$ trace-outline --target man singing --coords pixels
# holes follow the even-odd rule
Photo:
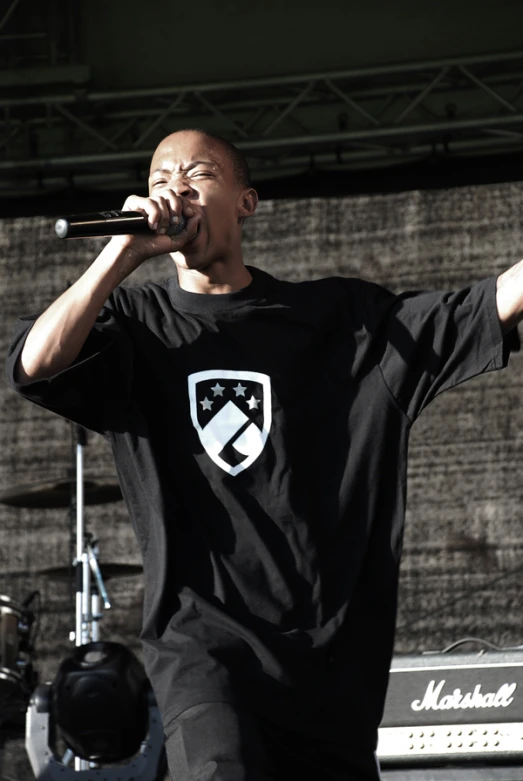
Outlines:
[[[170,771],[174,780],[248,781],[315,777],[316,781],[374,781],[380,777],[375,752],[393,646],[398,573],[404,523],[407,443],[412,421],[438,393],[476,375],[507,365],[506,337],[523,313],[523,264],[457,292],[398,295],[359,279],[332,278],[300,283],[283,282],[242,262],[242,223],[256,212],[257,200],[243,155],[228,142],[200,131],[186,130],[167,136],[153,155],[148,197],[129,196],[123,208],[145,214],[151,234],[113,237],[87,271],[38,318],[21,318],[9,355],[8,370],[15,389],[28,399],[104,435],[111,444],[123,492],[143,557],[145,585],[143,640],[145,664],[162,713]],[[164,253],[173,257],[175,274],[161,284],[119,286],[141,264]],[[187,225],[176,237],[165,232],[183,216]]]

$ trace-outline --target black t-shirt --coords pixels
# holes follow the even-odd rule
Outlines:
[[[34,317],[22,318],[7,361],[12,384],[23,396],[106,436],[112,446],[122,489],[143,556],[145,585],[143,639],[145,661],[166,725],[188,706],[207,701],[236,701],[272,719],[329,740],[374,748],[383,705],[393,644],[398,574],[405,510],[407,440],[412,421],[436,394],[480,373],[504,367],[507,358],[495,303],[494,277],[459,292],[396,295],[376,285],[355,279],[332,278],[302,283],[283,282],[252,268],[253,283],[235,294],[202,295],[180,290],[174,277],[162,283],[114,290],[74,366],[50,379],[16,386],[12,371]]]

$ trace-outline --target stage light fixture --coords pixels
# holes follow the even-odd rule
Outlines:
[[[132,651],[119,643],[107,642],[93,642],[76,648],[74,652],[61,663],[53,686],[52,701],[52,711],[55,723],[59,728],[64,741],[77,757],[98,763],[108,763],[119,762],[130,757],[138,752],[147,732],[148,722],[148,692],[149,684],[143,667]]]

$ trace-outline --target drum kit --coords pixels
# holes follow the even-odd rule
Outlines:
[[[132,653],[118,644],[100,642],[99,624],[104,610],[112,607],[104,582],[110,579],[142,573],[141,565],[110,563],[100,564],[98,543],[85,528],[84,506],[121,500],[122,496],[118,481],[114,477],[88,478],[84,477],[83,458],[87,437],[84,428],[74,425],[76,468],[74,477],[44,482],[23,483],[0,491],[0,503],[14,507],[33,508],[69,508],[72,528],[76,516],[76,551],[69,564],[40,570],[40,574],[55,581],[69,581],[76,594],[76,623],[69,636],[75,645],[78,658],[103,660],[119,652]],[[49,722],[56,709],[49,701],[53,691],[52,684],[39,685],[35,661],[37,657],[37,638],[41,608],[40,591],[33,591],[22,603],[6,595],[0,595],[0,732],[5,727],[11,730],[26,723],[26,747],[36,778],[90,779],[89,770],[101,766],[87,757],[65,751],[69,756],[60,762],[46,744],[56,727]],[[154,747],[147,743],[148,753],[159,755],[164,734],[155,726]],[[149,693],[150,727],[161,723],[154,698]],[[134,761],[130,778],[157,778],[147,771],[145,760],[140,774]],[[117,778],[127,778],[125,768],[119,766]],[[110,770],[103,777],[112,778]],[[68,766],[73,761],[74,769]]]

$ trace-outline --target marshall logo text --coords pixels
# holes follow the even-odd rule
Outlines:
[[[414,711],[431,710],[437,711],[442,710],[453,710],[483,708],[507,708],[513,701],[517,683],[506,683],[500,686],[497,692],[482,692],[481,683],[475,686],[474,690],[463,694],[460,688],[454,689],[452,693],[442,695],[446,680],[441,680],[436,686],[436,681],[432,680],[428,685],[423,700],[415,700],[411,703],[411,707]]]

